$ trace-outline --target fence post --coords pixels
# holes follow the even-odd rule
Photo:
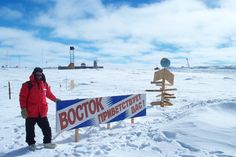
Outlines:
[[[109,123],[107,123],[107,129],[111,129],[111,124]]]
[[[78,142],[79,134],[79,129],[77,127],[75,130],[75,142],[77,143]]]
[[[68,79],[66,77],[66,90],[68,90],[68,86],[67,88],[68,84],[67,86],[68,81],[67,83]]]
[[[134,122],[134,118],[131,118],[131,124],[135,123]]]
[[[75,85],[74,80],[70,80],[70,90],[74,89],[75,87]]]
[[[8,81],[8,85],[9,97],[9,101],[11,98],[11,88],[10,81]]]

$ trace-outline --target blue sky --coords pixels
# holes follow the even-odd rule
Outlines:
[[[139,66],[152,67],[159,66],[161,58],[166,57],[170,59],[172,66],[186,66],[186,58],[188,58],[191,66],[224,65],[236,65],[236,21],[234,20],[236,16],[236,0],[130,0],[39,0],[0,0],[0,65],[17,66],[48,66],[69,65],[69,46],[75,46],[75,64],[79,65],[83,62],[88,65],[92,65],[93,60],[97,59],[100,65],[109,66]]]

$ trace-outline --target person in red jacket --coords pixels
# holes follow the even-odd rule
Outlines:
[[[43,69],[39,67],[36,67],[30,77],[30,81],[23,83],[20,92],[19,97],[22,117],[25,119],[26,135],[26,143],[28,143],[29,147],[29,149],[34,151],[36,148],[35,143],[37,142],[34,140],[35,134],[35,124],[37,123],[38,125],[41,129],[44,136],[43,141],[45,148],[49,148],[53,149],[57,146],[51,142],[52,132],[51,134],[51,129],[47,116],[48,109],[48,105],[46,99],[47,98],[48,98],[53,101],[56,102],[60,101],[60,99],[56,98],[52,92],[51,91],[49,86],[46,81],[45,75],[43,73]]]

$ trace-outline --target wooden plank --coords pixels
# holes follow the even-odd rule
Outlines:
[[[162,69],[158,71],[157,70],[154,74],[153,82],[157,82],[162,79],[163,79],[167,80],[172,86],[174,83],[174,74],[172,73],[168,70],[164,68],[165,69]]]
[[[165,97],[163,101],[170,101],[170,99],[166,98]]]
[[[79,134],[79,129],[75,129],[75,142],[78,142]]]
[[[152,107],[153,106],[160,105],[161,107],[168,106],[172,106],[173,104],[168,101],[165,101],[161,102],[163,101],[159,101],[157,102],[151,102]]]
[[[160,94],[155,97],[159,97],[163,95],[161,94]]]
[[[165,83],[165,86],[173,86],[171,84],[167,83]]]
[[[161,84],[163,82],[161,81],[151,81],[151,84]]]
[[[163,92],[163,90],[159,90],[152,89],[148,90],[144,90],[147,92]]]
[[[162,93],[165,95],[169,95],[170,96],[175,95],[171,93]]]
[[[167,99],[173,98],[177,98],[174,96],[168,96],[164,95],[164,98],[169,98]]]
[[[163,102],[162,102],[160,106],[163,107],[165,106]]]
[[[166,80],[172,85],[174,84],[174,74],[169,71],[170,70],[164,69],[163,75],[165,75],[162,77]]]
[[[153,82],[156,82],[162,79],[163,79],[163,77],[164,69],[162,69],[160,70],[155,72],[154,75]]]
[[[172,106],[173,104],[168,101],[164,101],[163,104],[166,106]]]
[[[151,81],[151,84],[155,84],[157,86],[162,86],[162,81],[155,82]]]
[[[165,91],[169,91],[178,90],[175,88],[171,89],[165,89]],[[160,90],[162,90],[161,88]]]
[[[151,102],[152,107],[153,106],[157,105],[161,105],[161,102],[159,101],[157,102]]]
[[[156,86],[162,85],[162,81],[159,81],[155,82],[151,81],[151,85],[152,84],[158,85]],[[165,86],[171,86],[173,85],[169,83],[165,83]]]

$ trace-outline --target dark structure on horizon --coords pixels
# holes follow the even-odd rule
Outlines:
[[[102,66],[98,66],[97,61],[98,60],[94,60],[93,65],[94,66],[86,66],[86,64],[84,63],[81,64],[81,66],[75,66],[74,59],[74,52],[75,48],[72,46],[70,46],[70,53],[69,51],[70,55],[70,62],[68,66],[58,66],[59,71],[60,70],[71,69],[99,69],[104,67]]]

